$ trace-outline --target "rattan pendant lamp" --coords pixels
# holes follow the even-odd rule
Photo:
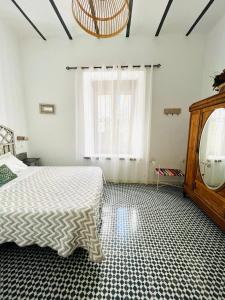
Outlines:
[[[126,27],[129,17],[129,0],[72,0],[72,11],[75,19],[81,28],[90,34],[96,37],[101,38],[107,38],[112,37],[118,34]]]

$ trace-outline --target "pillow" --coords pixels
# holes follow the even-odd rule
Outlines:
[[[4,164],[5,165],[0,166],[0,187],[5,184],[14,179],[18,176],[15,174]]]
[[[26,169],[28,166],[23,163],[23,162],[18,159],[13,155],[11,153],[7,153],[7,154],[0,156],[0,166],[5,164],[11,171],[15,173],[19,173],[22,170]]]

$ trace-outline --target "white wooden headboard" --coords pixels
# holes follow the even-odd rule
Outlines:
[[[0,125],[0,155],[2,155],[6,153],[11,152],[14,156],[15,154],[15,145],[14,132],[10,129],[2,125]]]

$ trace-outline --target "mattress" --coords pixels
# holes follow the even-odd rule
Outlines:
[[[103,186],[102,173],[101,169],[96,167],[30,167],[20,173],[17,178],[0,188],[0,243],[13,242],[20,246],[26,246],[36,244],[42,247],[49,247],[57,251],[60,256],[66,257],[72,254],[76,248],[81,247],[88,251],[90,260],[96,262],[100,262],[103,258],[101,246],[97,230],[97,216],[100,205]]]

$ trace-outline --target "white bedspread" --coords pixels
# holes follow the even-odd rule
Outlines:
[[[66,257],[70,255],[78,247],[85,248],[89,253],[89,259],[96,262],[103,259],[100,241],[97,232],[96,224],[97,212],[100,204],[103,185],[102,176],[102,172],[100,168],[92,167],[29,167],[16,179],[7,184],[0,189],[0,243],[10,242],[14,242],[20,246],[36,244],[42,247],[48,246],[57,251],[59,255]]]

